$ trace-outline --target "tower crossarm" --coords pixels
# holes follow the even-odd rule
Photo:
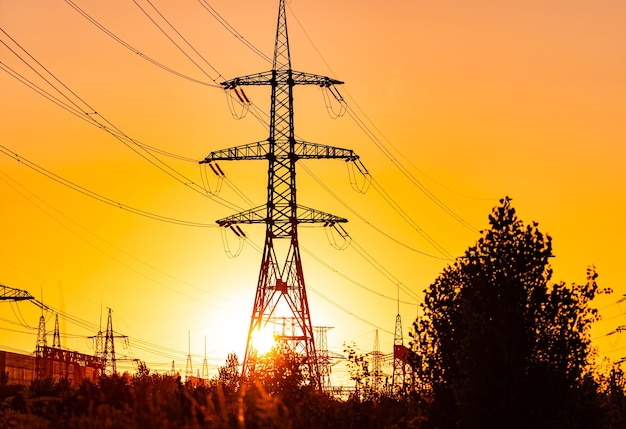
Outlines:
[[[294,154],[301,159],[344,159],[347,161],[355,161],[359,159],[359,157],[353,150],[337,147],[303,141],[296,141],[294,147]]]
[[[317,85],[323,87],[329,87],[333,85],[339,85],[345,83],[343,82],[329,77],[293,70],[295,71],[291,71],[292,80],[294,85]]]
[[[297,210],[298,214],[297,223],[323,223],[327,226],[330,226],[336,223],[344,223],[348,222],[348,220],[319,210],[300,205],[298,205]]]
[[[263,205],[217,220],[216,222],[219,226],[226,227],[237,224],[255,224],[272,222],[267,217],[267,210],[265,205]],[[297,219],[289,219],[290,222],[303,223],[322,223],[326,226],[330,226],[336,223],[344,223],[349,220],[308,207],[299,205],[297,207]]]
[[[266,215],[267,213],[265,205],[251,209],[243,211],[229,216],[227,217],[216,220],[216,223],[220,226],[225,227],[229,227],[236,224],[241,224],[266,223]]]
[[[212,152],[199,162],[200,164],[209,163],[213,161],[226,160],[263,160],[267,159],[269,151],[269,142],[266,140],[237,146]]]
[[[328,87],[335,85],[343,84],[344,82],[325,76],[318,75],[310,73],[297,71],[288,69],[289,70],[272,70],[238,77],[219,83],[226,89],[234,89],[239,86],[275,85],[278,83],[287,83],[291,85],[317,85],[321,87]]]
[[[34,298],[29,292],[22,290],[13,288],[0,284],[0,300],[12,301],[33,300]]]
[[[287,158],[294,155],[299,159],[344,159],[347,161],[355,161],[360,158],[353,150],[337,147],[303,141],[295,141],[293,155],[287,153],[274,156],[278,157]],[[201,164],[209,163],[213,161],[236,160],[266,160],[270,155],[270,146],[268,141],[260,141],[258,142],[241,145],[215,151],[212,152],[199,162]]]

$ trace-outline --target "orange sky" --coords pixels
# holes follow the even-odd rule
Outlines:
[[[477,230],[487,227],[487,216],[500,197],[509,195],[524,222],[538,221],[541,230],[553,236],[555,280],[583,282],[587,265],[596,264],[601,285],[614,288],[614,295],[597,300],[605,319],[593,333],[601,354],[616,359],[626,355],[626,337],[604,335],[626,322],[624,304],[615,303],[626,292],[621,252],[626,235],[623,230],[626,96],[624,2],[458,1],[418,2],[343,2],[293,0],[287,5],[293,68],[343,80],[342,94],[384,147],[435,197]],[[27,291],[68,315],[98,326],[101,308],[113,308],[115,330],[130,337],[130,351],[118,346],[118,352],[146,360],[152,369],[168,370],[173,359],[184,370],[189,330],[195,368],[201,368],[205,335],[212,374],[231,350],[242,356],[261,256],[251,245],[233,260],[225,254],[220,229],[172,225],[106,205],[64,187],[2,154],[0,158],[0,188],[3,201],[0,217],[0,283]],[[174,76],[121,46],[62,1],[0,1],[0,27],[98,113],[137,141],[198,161],[214,150],[265,139],[269,131],[251,116],[234,120],[223,91]],[[329,349],[341,353],[343,343],[355,341],[362,350],[372,350],[377,326],[383,353],[391,351],[397,281],[419,296],[448,262],[371,188],[364,196],[351,189],[344,161],[302,161],[298,173],[298,203],[351,219],[345,226],[355,244],[342,252],[331,247],[322,228],[301,228],[300,236],[313,325],[335,327],[329,333]],[[29,160],[100,195],[151,213],[207,224],[236,212],[172,179],[111,136],[63,110],[0,70],[0,144]],[[379,185],[431,237],[450,254],[458,256],[479,237],[441,209],[405,177],[349,115],[330,119],[318,87],[298,87],[295,91],[295,127],[299,139],[354,149]],[[213,79],[225,79],[270,69],[270,65],[225,30],[197,1],[171,2],[152,2],[220,74],[204,66]],[[76,4],[143,54],[198,80],[209,80],[163,36],[132,1],[112,1],[102,5],[76,0]],[[234,28],[266,55],[272,55],[278,1],[210,3]],[[32,304],[0,304],[0,349],[34,351],[39,312]],[[250,162],[219,163],[233,185],[257,205],[264,203],[266,164]],[[61,321],[67,347],[87,353],[94,352],[86,336],[96,333],[69,321]],[[49,90],[46,83],[1,44],[0,62]],[[417,311],[415,296],[402,292],[400,308],[406,334]],[[166,162],[198,184],[202,181],[197,163],[164,158]],[[249,88],[245,93],[265,112],[269,106],[268,88]],[[239,207],[249,207],[226,183],[218,196]],[[244,227],[252,242],[263,245],[263,227]],[[162,346],[155,355],[140,340]],[[363,252],[380,263],[379,270],[365,260]],[[332,189],[338,200],[325,191],[314,178]],[[30,328],[18,325],[22,315]],[[16,49],[3,33],[2,40]],[[137,0],[148,11],[148,2]]]

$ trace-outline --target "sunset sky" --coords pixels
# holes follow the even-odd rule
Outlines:
[[[604,318],[592,332],[600,354],[616,361],[626,355],[626,332],[606,335],[626,323],[626,275],[624,263],[626,184],[626,4],[622,1],[368,1],[290,0],[287,13],[293,68],[346,81],[339,89],[350,110],[342,117],[334,118],[340,107],[333,98],[328,110],[320,87],[295,88],[295,130],[299,139],[355,150],[375,181],[365,194],[353,191],[345,161],[305,160],[298,163],[298,203],[350,219],[344,226],[353,241],[344,251],[333,248],[323,227],[301,227],[300,241],[313,325],[333,327],[328,334],[329,350],[341,354],[344,343],[355,342],[361,351],[372,350],[377,328],[382,352],[391,353],[398,292],[406,343],[422,292],[452,260],[477,240],[492,208],[507,194],[525,223],[535,222],[554,239],[554,281],[584,282],[586,266],[595,264],[601,286],[615,289],[595,302]],[[216,226],[215,220],[265,202],[267,166],[263,161],[220,162],[227,177],[217,198],[198,189],[217,189],[218,177],[196,163],[212,151],[268,138],[268,128],[250,113],[243,118],[215,82],[271,69],[266,59],[273,51],[278,1],[122,1],[0,0],[0,196],[0,283],[29,292],[60,313],[63,347],[93,354],[89,336],[106,327],[106,308],[112,308],[115,331],[129,337],[129,347],[116,343],[117,354],[143,359],[152,370],[169,371],[172,361],[184,372],[189,331],[195,371],[201,368],[205,340],[212,375],[230,352],[243,356],[263,245],[263,226],[242,225],[250,240],[236,258],[224,250],[238,248],[237,236]],[[24,353],[34,351],[40,310],[31,303],[0,303],[0,349]],[[257,111],[269,112],[269,88],[245,88]],[[64,103],[83,112],[76,116],[25,85],[26,79]],[[138,142],[179,157],[174,158],[115,138],[114,127]],[[146,12],[193,58],[193,63],[146,17]],[[82,193],[58,183],[64,179],[88,190]],[[28,162],[55,175],[56,181],[28,167]],[[88,192],[120,204],[116,207],[88,196]],[[46,312],[50,344],[54,317]],[[160,220],[127,211],[119,206],[135,208]],[[229,29],[206,10],[212,7]],[[185,221],[181,225],[163,221],[163,217]],[[80,7],[100,28],[77,11]]]

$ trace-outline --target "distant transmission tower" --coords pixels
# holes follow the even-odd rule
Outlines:
[[[392,382],[394,387],[404,390],[405,384],[406,368],[403,353],[405,348],[403,343],[402,324],[399,312],[396,316],[394,339],[394,350],[393,371]]]
[[[52,347],[55,348],[61,348],[60,335],[59,323],[58,314],[56,314],[55,321],[54,331],[53,336],[53,343]]]
[[[269,136],[267,140],[212,152],[200,163],[209,163],[222,160],[266,160],[268,165],[267,200],[264,205],[218,220],[219,226],[232,228],[236,224],[265,224],[266,230],[264,248],[243,363],[242,376],[246,378],[253,375],[257,354],[252,335],[264,328],[273,317],[285,315],[292,320],[295,332],[277,336],[277,341],[289,347],[303,357],[312,383],[320,387],[321,382],[298,241],[298,225],[302,223],[318,223],[335,227],[341,234],[346,232],[336,224],[348,221],[339,217],[297,204],[296,199],[296,162],[300,159],[342,159],[355,162],[358,158],[352,150],[295,140],[294,129],[293,87],[297,85],[313,85],[333,89],[335,97],[340,97],[333,86],[343,83],[331,78],[292,70],[284,0],[280,0],[272,70],[235,78],[220,84],[227,90],[233,90],[240,100],[248,100],[240,86],[270,85],[271,89]]]
[[[106,376],[111,376],[117,373],[116,366],[115,343],[115,338],[121,338],[127,341],[127,336],[117,335],[114,334],[112,323],[112,309],[108,307],[108,315],[107,326],[104,338],[104,345],[102,354],[103,372]]]
[[[206,337],[205,335],[204,342],[204,357],[202,367],[202,373],[201,377],[206,380],[208,380],[209,376],[209,371],[207,358],[206,347]]]
[[[42,308],[42,313],[39,320],[37,339],[36,350],[36,376],[39,380],[45,378],[46,370],[46,363],[44,359],[44,352],[47,346],[47,340],[45,320]]]
[[[330,377],[331,369],[327,337],[327,331],[334,327],[322,326],[314,326],[315,340],[315,346],[317,354],[318,367],[320,375],[322,391],[330,391],[331,387],[332,387]]]
[[[192,357],[190,351],[190,333],[188,330],[188,353],[186,363],[185,376],[186,380],[193,376]]]
[[[380,350],[380,345],[378,328],[375,332],[374,348],[372,354],[373,365],[373,369],[372,373],[373,379],[372,387],[374,392],[380,391],[382,374],[381,366],[383,354]]]

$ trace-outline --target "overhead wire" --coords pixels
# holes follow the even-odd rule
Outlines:
[[[0,179],[18,193],[31,204],[38,208],[47,216],[81,240],[93,247],[104,255],[148,279],[170,291],[181,295],[189,299],[194,302],[198,302],[198,298],[185,293],[176,288],[170,287],[159,281],[153,279],[131,267],[126,263],[122,261],[72,229],[52,215],[44,208],[32,199],[34,198],[53,211],[84,231],[130,258],[155,271],[180,283],[190,287],[197,291],[225,301],[231,301],[221,296],[209,292],[205,289],[186,281],[176,277],[155,266],[144,261],[124,250],[75,221],[49,204],[45,201],[0,171]],[[211,304],[204,302],[205,306],[218,307],[214,304]],[[23,193],[27,192],[32,198],[29,197]],[[21,188],[21,192],[17,187]]]
[[[250,42],[221,16],[208,2],[207,0],[198,0],[201,6],[210,14],[229,32],[239,41],[242,43],[256,54],[271,64],[273,60]]]
[[[171,23],[150,0],[146,0],[147,2],[173,31],[192,49],[194,53],[198,55],[204,62],[207,65],[217,74],[217,78],[214,78],[208,73],[171,37],[141,5],[135,0],[133,2],[144,14],[168,39],[177,49],[205,75],[215,83],[218,77],[224,79],[214,66],[209,63],[203,55],[198,52],[189,42]]]
[[[414,176],[393,154],[367,125],[348,104],[347,111],[349,115],[357,125],[366,135],[401,173],[429,199],[442,210],[470,231],[477,233],[477,229],[475,228],[453,210],[444,203],[431,191]],[[293,10],[289,7],[291,13],[307,38],[324,63],[333,74],[332,68],[328,64],[300,21],[298,19]],[[379,134],[383,135],[368,117],[363,113],[369,123],[371,123]],[[402,154],[386,137],[384,138],[392,147],[397,152]],[[348,93],[348,95],[362,113],[363,111]],[[402,155],[407,160],[406,156]]]
[[[98,21],[77,5],[71,0],[65,0],[68,5],[69,5],[82,16],[118,43],[135,54],[148,61],[154,65],[170,73],[187,80],[206,86],[220,88],[215,82],[211,83],[194,78],[171,68],[143,53],[113,33]]]
[[[320,264],[327,268],[330,271],[338,275],[346,280],[362,289],[367,291],[373,294],[391,301],[409,305],[414,305],[417,303],[402,300],[398,300],[398,298],[389,296],[385,294],[375,290],[363,284],[344,274],[336,268],[331,265],[323,260],[314,253],[307,249],[301,246],[305,253],[314,259]]]
[[[197,222],[193,222],[160,215],[133,207],[116,201],[81,186],[50,171],[14,152],[5,146],[0,144],[0,152],[33,170],[56,182],[82,194],[109,205],[149,218],[165,222],[187,226],[200,227],[216,227],[216,225]]]
[[[353,240],[350,245],[355,248],[356,252],[358,253],[365,259],[378,271],[391,282],[402,290],[410,296],[417,300],[421,299],[417,294],[407,287],[379,262],[371,255],[361,246],[357,242]]]
[[[435,259],[439,259],[448,261],[452,260],[449,253],[435,241],[406,214],[394,200],[379,186],[375,186],[376,191],[385,199],[387,203],[391,205],[414,229],[440,251],[446,255],[445,257],[435,255],[425,252],[407,244],[393,237],[373,224],[348,204],[318,178],[304,163],[301,167],[308,174],[328,193],[337,201],[350,211],[363,222],[382,235],[394,242],[416,253]]]
[[[1,43],[6,47],[27,66],[71,104],[74,108],[70,107],[63,103],[72,114],[86,118],[99,128],[107,132],[142,158],[178,182],[202,195],[207,196],[223,206],[233,209],[242,209],[240,207],[228,202],[217,196],[213,196],[195,182],[166,163],[151,152],[152,147],[138,142],[130,137],[113,124],[97,111],[59,79],[36,59],[23,47],[5,31],[0,28],[1,31],[33,61],[65,90],[60,89],[4,41],[0,39]],[[20,75],[23,79],[18,79],[23,83],[28,82],[33,85],[26,85],[32,89],[39,87]],[[36,91],[50,100],[46,91]],[[104,122],[99,121],[96,116],[100,117]],[[161,154],[170,154],[162,150]],[[52,101],[59,100],[54,96]],[[18,74],[12,69],[13,75]],[[142,149],[143,153],[136,149]]]
[[[340,305],[334,300],[331,299],[314,288],[309,284],[308,289],[328,303],[344,312],[345,313],[359,320],[364,323],[389,334],[394,335],[392,331],[389,330],[375,324],[369,320],[358,315],[352,312],[344,307]]]

